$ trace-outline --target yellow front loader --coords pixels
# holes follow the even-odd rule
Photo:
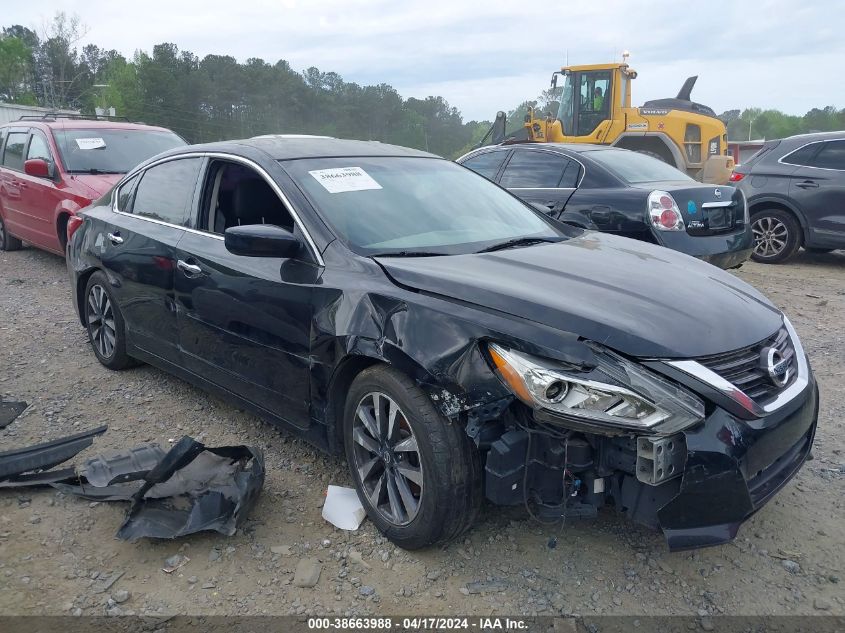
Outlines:
[[[697,180],[725,185],[734,166],[734,160],[728,154],[726,126],[709,107],[691,101],[690,94],[697,77],[687,79],[677,97],[650,101],[639,107],[631,107],[631,82],[638,74],[624,62],[615,64],[601,64],[564,67],[552,75],[552,89],[560,94],[557,113],[541,114],[530,109],[522,128],[511,134],[505,134],[506,121],[503,113],[499,113],[491,131],[492,141],[582,143],[610,145],[649,154],[675,166]]]

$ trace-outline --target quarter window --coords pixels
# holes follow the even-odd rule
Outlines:
[[[3,165],[10,168],[22,171],[24,159],[24,148],[26,144],[28,133],[24,132],[9,133],[4,153],[3,161]]]
[[[42,159],[52,163],[52,158],[50,150],[46,140],[39,133],[33,133],[30,142],[27,154],[27,160],[34,159]]]
[[[839,140],[835,141],[827,141],[823,143],[821,148],[812,163],[812,166],[819,168],[839,170],[845,171],[845,140]]]
[[[144,172],[136,190],[132,207],[133,214],[181,226],[187,226],[190,215],[190,206],[196,186],[202,159],[198,158],[173,160],[150,168]]]
[[[501,180],[501,185],[507,188],[543,188],[574,187],[577,183],[579,164],[561,155],[549,152],[516,150],[507,165]]]
[[[813,165],[812,160],[819,148],[819,143],[811,143],[794,151],[783,158],[782,162],[789,164],[803,166],[809,166]],[[755,163],[758,159],[756,153],[753,158]],[[761,152],[761,153],[765,150],[765,146]],[[750,163],[753,161],[747,161]]]
[[[139,178],[137,174],[123,184],[122,184],[118,191],[117,206],[118,211],[131,212],[131,202],[134,191]]]
[[[493,151],[483,153],[475,156],[463,162],[463,165],[469,168],[490,180],[494,180],[501,166],[504,159],[508,153],[507,151]]]

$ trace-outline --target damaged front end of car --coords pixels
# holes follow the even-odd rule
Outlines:
[[[578,365],[549,360],[491,340],[483,345],[490,367],[514,396],[512,402],[499,417],[468,425],[467,430],[485,454],[485,495],[492,502],[503,505],[523,505],[541,522],[595,517],[600,507],[609,504],[636,522],[662,530],[672,551],[720,544],[735,538],[739,525],[755,512],[796,473],[811,452],[818,412],[818,391],[801,344],[788,319],[779,332],[757,345],[709,358],[686,361],[626,358],[595,343],[584,342],[593,355],[590,362]]]

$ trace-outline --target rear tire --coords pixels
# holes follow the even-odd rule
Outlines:
[[[90,343],[97,359],[106,367],[113,370],[121,370],[136,365],[137,361],[128,355],[126,351],[125,324],[119,307],[113,295],[108,279],[103,273],[98,271],[92,274],[87,283],[82,307]]]
[[[464,532],[474,523],[482,501],[481,466],[479,453],[461,425],[446,418],[436,410],[428,396],[409,377],[390,367],[381,365],[366,369],[357,376],[349,389],[344,409],[344,442],[348,464],[360,500],[374,524],[393,543],[405,549],[416,549],[452,540]]]
[[[22,245],[21,240],[13,236],[9,232],[1,215],[0,218],[0,251],[15,251],[21,249]]]
[[[756,262],[773,264],[785,262],[797,253],[801,246],[802,240],[801,227],[793,215],[780,209],[765,209],[753,213],[751,219],[751,225],[754,238],[754,249],[750,258]]]

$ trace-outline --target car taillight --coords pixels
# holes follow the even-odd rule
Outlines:
[[[648,207],[649,215],[652,226],[658,230],[665,231],[676,231],[685,230],[685,225],[679,209],[675,201],[669,193],[662,191],[653,191],[649,194],[648,201]]]
[[[732,182],[737,182],[743,179],[745,174],[737,172],[732,172],[730,176],[729,177],[729,181]]]
[[[73,215],[68,218],[66,229],[67,240],[69,244],[74,233],[82,226],[83,222],[83,218],[77,215]]]

